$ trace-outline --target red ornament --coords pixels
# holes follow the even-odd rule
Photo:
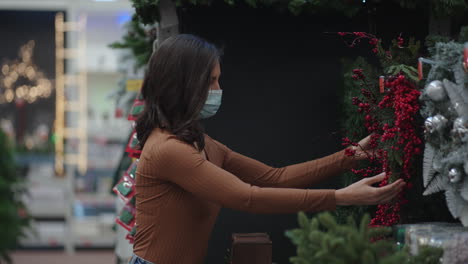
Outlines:
[[[423,79],[423,69],[422,58],[419,58],[418,61],[418,79],[421,80]]]
[[[21,108],[24,107],[25,103],[25,100],[21,98],[17,98],[15,101],[15,104],[17,108]]]
[[[117,108],[116,110],[115,108],[115,118],[119,118],[123,117],[123,110],[121,108]]]
[[[383,93],[384,91],[384,76],[380,76],[379,79],[379,87],[380,93]]]
[[[398,47],[402,48],[404,43],[404,39],[400,36],[396,39],[398,40],[398,45],[397,43]]]

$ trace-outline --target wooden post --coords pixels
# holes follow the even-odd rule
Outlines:
[[[232,235],[231,264],[272,264],[272,243],[267,233],[242,233],[238,234],[236,233]]]

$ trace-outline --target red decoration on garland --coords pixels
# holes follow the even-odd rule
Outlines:
[[[136,193],[135,184],[135,180],[128,176],[124,175],[113,188],[114,193],[115,193],[126,203],[130,201],[135,195]]]
[[[116,220],[117,223],[123,227],[128,231],[132,231],[133,226],[135,226],[135,221],[136,211],[135,207],[129,204],[129,203],[124,206],[124,207],[120,213],[118,218]]]
[[[139,148],[139,143],[135,129],[132,133],[130,138],[127,144],[126,150],[125,150],[128,154],[129,152],[129,156],[135,158],[139,158],[141,153],[141,151]]]
[[[136,158],[128,169],[114,188],[113,190],[126,204],[125,206],[119,214],[115,221],[120,225],[129,231],[126,238],[132,244],[134,243],[134,239],[136,232],[135,216],[136,208],[135,210],[136,196],[135,198],[136,190],[136,171],[139,157],[141,156],[141,151],[135,128],[135,122],[132,122],[133,131],[127,144],[125,150],[131,158]],[[137,119],[144,109],[145,105],[142,94],[141,89],[134,101],[127,119],[133,121]],[[116,111],[116,117],[121,117],[123,113],[122,109],[118,108]]]
[[[129,121],[133,121],[137,119],[138,117],[142,112],[144,110],[145,102],[140,100],[136,99],[133,104],[129,114],[127,118]]]
[[[404,75],[400,75],[390,78],[383,83],[383,87],[388,89],[385,95],[381,101],[370,85],[366,85],[364,76],[355,78],[362,81],[365,88],[361,89],[362,99],[355,97],[352,103],[358,107],[357,111],[365,115],[365,126],[368,132],[372,133],[370,145],[377,150],[372,154],[367,154],[371,163],[367,168],[357,169],[352,169],[353,173],[357,174],[363,177],[369,177],[385,171],[386,175],[385,179],[379,185],[384,186],[400,178],[409,183],[412,173],[412,162],[415,155],[421,154],[421,147],[422,141],[417,135],[415,118],[419,110],[419,103],[418,99],[420,94],[413,83],[406,79]],[[401,205],[407,202],[402,191],[396,201],[388,204],[379,205],[375,217],[371,220],[371,225],[380,226],[391,226],[399,222]],[[345,137],[342,144],[346,146],[351,145],[355,146],[357,144]],[[382,111],[393,114],[393,119],[389,120],[382,116]],[[346,151],[346,155],[353,155],[352,151]],[[410,183],[406,188],[411,188]]]
[[[126,238],[129,242],[130,244],[134,244],[135,238],[132,234],[131,236],[129,232],[126,236]]]

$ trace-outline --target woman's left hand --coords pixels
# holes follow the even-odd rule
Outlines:
[[[368,136],[358,142],[358,146],[353,146],[352,148],[355,152],[354,156],[359,160],[364,160],[368,158],[369,156],[373,156],[375,153],[375,148],[372,148],[370,144],[372,134]]]

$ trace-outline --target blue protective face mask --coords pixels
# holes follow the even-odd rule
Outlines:
[[[222,94],[222,90],[210,90],[204,106],[203,107],[200,113],[200,117],[201,119],[205,119],[211,117],[216,114],[221,104]]]

